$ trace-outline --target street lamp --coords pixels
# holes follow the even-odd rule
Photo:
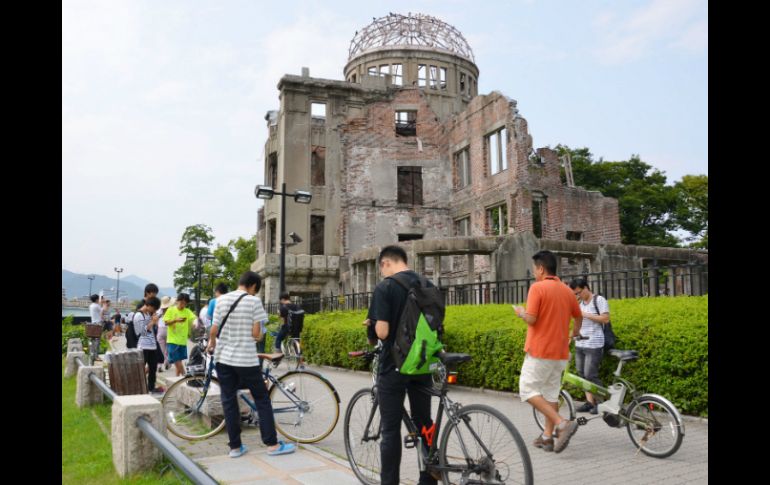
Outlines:
[[[200,300],[202,272],[202,265],[207,261],[217,259],[213,256],[196,252],[193,256],[189,254],[186,257],[186,261],[195,261],[195,267],[198,284],[197,288],[195,292],[196,313],[200,311]]]
[[[281,195],[281,242],[279,284],[281,293],[286,292],[285,281],[285,259],[286,247],[299,243],[303,240],[293,232],[289,235],[294,242],[287,244],[285,236],[286,220],[286,196],[293,197],[296,203],[309,204],[313,198],[311,192],[298,190],[294,193],[286,193],[286,182],[282,184],[282,191],[278,192],[270,186],[256,186],[254,193],[257,198],[267,200],[272,199],[274,195]]]
[[[92,287],[92,283],[95,278],[95,275],[90,275],[86,277],[89,279],[89,291],[88,293],[90,299]]]
[[[122,268],[115,267],[114,270],[117,274],[117,285],[115,298],[116,300],[116,306],[119,305],[119,283],[120,273],[124,271],[125,270],[121,267]]]

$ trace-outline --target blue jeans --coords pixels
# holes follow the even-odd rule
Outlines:
[[[239,449],[241,445],[241,438],[240,413],[238,401],[238,387],[246,387],[251,393],[257,408],[261,438],[264,444],[268,446],[272,446],[278,443],[272,407],[264,381],[262,372],[258,366],[252,367],[237,367],[216,362],[216,369],[221,388],[221,398],[229,440],[230,449]]]
[[[274,345],[275,351],[281,351],[281,342],[286,338],[289,333],[289,324],[282,324],[280,327],[275,339]]]
[[[598,348],[594,349],[590,348],[584,348],[576,347],[575,352],[575,363],[578,374],[582,377],[600,386],[604,386],[598,376],[599,366],[603,357],[603,348]]]

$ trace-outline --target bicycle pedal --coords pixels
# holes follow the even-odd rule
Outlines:
[[[406,435],[408,436],[404,436],[404,448],[408,449],[415,448],[417,444],[418,441],[417,436],[413,435]]]
[[[578,425],[585,425],[588,423],[588,419],[584,417],[578,417],[577,420]]]

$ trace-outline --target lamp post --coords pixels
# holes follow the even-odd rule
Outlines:
[[[280,293],[286,292],[285,281],[285,259],[286,247],[295,245],[303,240],[293,232],[289,234],[294,242],[287,244],[285,236],[286,210],[286,196],[293,197],[296,203],[307,204],[311,202],[312,196],[311,192],[298,190],[293,193],[286,193],[286,182],[282,183],[282,191],[278,192],[270,186],[259,186],[255,187],[255,196],[259,199],[267,200],[272,199],[274,195],[281,195],[281,240],[280,263],[279,281]]]
[[[200,297],[201,289],[202,269],[202,265],[207,261],[213,260],[217,258],[207,254],[202,254],[197,252],[193,255],[188,254],[186,257],[186,261],[195,261],[196,278],[198,282],[197,288],[195,292],[196,313],[200,312]]]
[[[92,283],[95,278],[95,275],[90,275],[86,277],[89,279],[89,291],[88,293],[90,299],[92,287]]]
[[[114,270],[117,274],[117,283],[115,299],[116,299],[116,306],[119,305],[119,283],[120,273],[124,271],[124,269],[123,268],[115,267]]]

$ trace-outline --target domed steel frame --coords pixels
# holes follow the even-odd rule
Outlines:
[[[454,27],[432,16],[421,14],[411,14],[405,15],[390,13],[386,16],[376,19],[361,31],[357,31],[351,42],[349,50],[349,60],[369,50],[387,46],[417,46],[431,48],[446,51],[467,59],[475,63],[473,52],[470,46],[462,34]]]

